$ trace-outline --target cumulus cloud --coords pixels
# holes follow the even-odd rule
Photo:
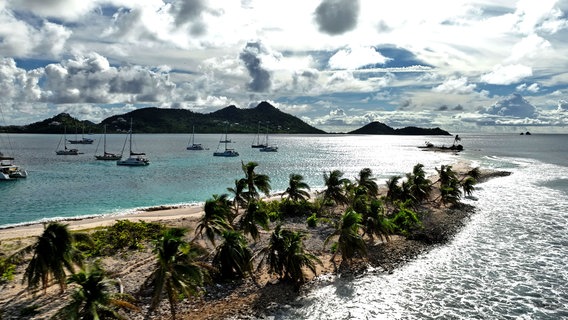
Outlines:
[[[272,84],[271,79],[271,75],[269,71],[263,68],[261,58],[261,54],[266,54],[267,51],[260,42],[248,42],[243,50],[240,54],[239,57],[244,64],[249,73],[252,78],[248,85],[249,90],[256,92],[265,92],[269,90]]]
[[[568,111],[568,101],[564,100],[560,100],[559,102],[558,100],[558,109],[556,110],[561,111]]]
[[[497,102],[493,105],[481,111],[488,114],[502,116],[520,118],[535,118],[538,114],[536,108],[519,94],[515,93]]]
[[[356,27],[360,8],[359,0],[323,0],[320,5],[316,8],[315,15],[315,20],[321,32],[331,35],[338,35],[352,30]]]
[[[475,84],[469,83],[466,77],[455,78],[457,77],[452,77],[447,79],[441,84],[437,86],[432,89],[434,92],[452,94],[467,94],[471,93],[475,90],[476,86]]]
[[[41,71],[34,70],[32,71],[28,71],[18,68],[13,58],[0,58],[0,93],[1,91],[0,100],[3,104],[10,104],[16,101],[24,103],[27,102],[34,102],[39,100],[41,96],[41,90],[38,84],[41,75]]]
[[[518,82],[527,77],[532,76],[532,68],[519,64],[502,66],[504,65],[498,65],[494,68],[492,72],[486,74],[481,77],[481,81],[491,84],[504,85],[509,85]]]
[[[176,85],[169,81],[167,75],[140,66],[111,67],[107,59],[99,54],[92,53],[85,56],[80,56],[55,64],[50,64],[45,67],[44,99],[48,102],[57,103],[77,103],[86,102],[90,103],[147,102],[165,100],[172,95]]]
[[[11,5],[17,10],[30,12],[40,17],[55,18],[63,19],[69,21],[74,21],[79,20],[82,16],[86,14],[91,10],[99,5],[98,1],[70,0],[20,0],[18,1],[12,1]]]
[[[539,84],[535,83],[528,85],[525,83],[522,84],[517,86],[516,89],[516,90],[520,92],[527,91],[533,93],[537,93],[540,89],[540,88]]]
[[[207,8],[205,0],[180,0],[173,2],[170,8],[170,11],[174,18],[175,24],[177,27],[187,24],[191,24],[191,28],[189,29],[192,35],[203,35],[206,30],[206,25],[203,23],[201,15]]]
[[[391,59],[385,57],[373,47],[354,47],[337,51],[329,60],[329,66],[333,69],[357,69],[369,65],[384,64]]]

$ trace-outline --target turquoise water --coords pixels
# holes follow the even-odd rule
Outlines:
[[[174,134],[134,135],[134,150],[146,152],[152,164],[146,167],[122,167],[113,162],[95,161],[94,156],[100,136],[89,136],[97,140],[91,145],[72,145],[85,154],[74,156],[57,156],[55,152],[60,135],[9,135],[18,163],[27,169],[30,178],[25,180],[2,182],[0,186],[0,201],[4,209],[0,215],[0,226],[28,223],[52,219],[111,214],[124,214],[140,208],[164,205],[179,205],[201,203],[214,194],[227,193],[226,188],[234,186],[234,180],[243,177],[241,162],[258,161],[257,172],[269,175],[274,193],[286,189],[290,173],[301,173],[309,185],[316,190],[323,185],[323,172],[337,169],[342,170],[347,178],[354,179],[361,168],[370,167],[381,182],[394,174],[401,174],[411,171],[413,165],[420,162],[433,172],[435,166],[456,162],[459,158],[450,154],[422,152],[416,146],[424,144],[426,137],[323,135],[271,135],[271,141],[279,145],[279,151],[275,153],[260,152],[250,147],[254,135],[234,135],[229,137],[235,142],[230,145],[240,153],[240,157],[234,158],[213,157],[212,153],[217,149],[220,135],[196,135],[196,142],[204,144],[210,150],[198,151],[185,150],[190,135]],[[124,135],[107,135],[107,151],[119,153],[124,143]],[[440,143],[451,143],[454,139],[450,137],[439,137]]]

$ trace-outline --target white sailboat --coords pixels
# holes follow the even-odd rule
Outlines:
[[[189,150],[205,150],[205,148],[200,144],[195,143],[195,140],[194,125],[192,129],[192,134],[188,145],[186,149]]]
[[[0,181],[13,180],[23,178],[27,178],[27,171],[12,162],[14,159],[14,157],[4,155],[1,151],[0,154]]]
[[[84,128],[83,126],[81,139],[78,139],[77,136],[77,132],[76,130],[75,136],[75,140],[69,140],[67,141],[71,144],[91,144],[95,141],[93,139],[87,138],[84,137]]]
[[[263,148],[267,146],[266,143],[261,142],[260,131],[260,120],[258,123],[258,127],[257,134],[251,145],[252,148]]]
[[[278,146],[269,144],[268,133],[268,125],[267,127],[267,131],[265,141],[266,142],[265,146],[259,149],[260,152],[277,152],[278,150]]]
[[[228,157],[235,157],[239,156],[239,153],[233,149],[227,147],[227,144],[231,142],[232,141],[228,139],[227,134],[227,129],[225,129],[224,139],[222,138],[217,148],[217,151],[213,153],[213,156]],[[223,151],[219,151],[219,146],[220,148],[221,144],[224,144],[224,149]]]
[[[66,145],[67,144],[66,133],[66,127],[64,127],[64,134],[62,138],[60,140],[58,144],[57,149],[59,149],[60,144],[62,139],[64,143],[64,149],[60,150],[57,150],[56,151],[56,155],[77,155],[81,154],[78,149],[74,148],[68,149]]]
[[[98,144],[97,146],[97,150],[95,150],[95,156],[96,160],[104,160],[106,161],[119,160],[122,158],[122,154],[108,153],[106,147],[106,125],[104,125],[103,140],[103,154],[101,155],[96,155],[96,153],[98,149]],[[100,139],[99,142],[100,144]]]
[[[119,160],[117,161],[117,165],[126,166],[146,166],[150,164],[149,160],[150,159],[146,158],[145,153],[136,153],[132,151],[132,118],[130,128],[128,135],[129,145],[129,157],[125,160]],[[121,151],[122,155],[124,151],[124,146],[122,153]]]

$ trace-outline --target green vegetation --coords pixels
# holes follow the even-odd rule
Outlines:
[[[105,229],[96,231],[91,236],[91,243],[81,243],[80,248],[89,256],[106,256],[116,254],[119,250],[128,249],[142,249],[148,240],[156,239],[160,233],[164,230],[164,226],[154,223],[149,223],[144,221],[134,222],[127,220],[118,220],[115,224]]]

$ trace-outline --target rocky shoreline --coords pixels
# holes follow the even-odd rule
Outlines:
[[[305,218],[287,218],[283,226],[292,230],[304,232],[309,235],[304,242],[306,249],[320,258],[324,265],[317,267],[317,275],[311,275],[309,281],[298,290],[293,285],[280,281],[265,270],[258,270],[254,278],[250,278],[207,284],[203,294],[198,297],[180,301],[177,306],[178,319],[266,319],[283,305],[293,306],[299,303],[297,298],[314,286],[330,283],[338,273],[343,277],[359,277],[369,272],[378,273],[389,273],[431,249],[448,242],[467,223],[467,219],[475,212],[475,207],[464,204],[447,207],[430,202],[421,206],[417,211],[421,214],[422,227],[405,237],[393,235],[390,240],[384,242],[377,239],[367,243],[368,253],[365,258],[356,258],[348,266],[337,257],[334,261],[330,261],[331,255],[328,247],[324,248],[324,241],[333,231],[331,226],[322,223],[315,228],[307,228]],[[50,286],[45,294],[32,294],[21,283],[24,266],[19,266],[15,273],[15,280],[0,286],[1,295],[0,300],[0,319],[21,319],[22,309],[34,307],[28,319],[49,319],[67,300],[72,290],[68,290],[60,296],[57,286]],[[143,250],[119,252],[112,256],[101,259],[102,266],[118,279],[125,292],[137,292],[154,264],[154,255],[149,246]],[[160,216],[160,210],[145,212],[159,218],[152,220],[167,226],[188,228],[193,231],[200,215],[196,214],[174,218],[164,215]],[[30,236],[8,239],[1,239],[0,248],[3,253],[21,247],[34,239]],[[140,295],[136,304],[142,309],[138,312],[128,312],[124,315],[131,319],[145,319],[150,301],[148,296]],[[171,319],[169,306],[164,299],[151,319]],[[479,182],[496,177],[509,175],[511,172],[482,170]],[[265,231],[253,246],[253,250],[262,248],[267,242],[271,232]],[[211,249],[209,244],[200,239],[200,244]]]

